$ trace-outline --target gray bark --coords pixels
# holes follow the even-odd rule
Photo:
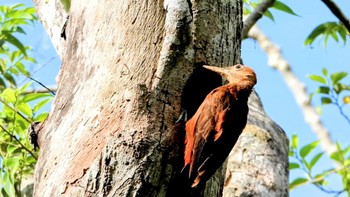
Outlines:
[[[228,0],[214,1],[206,0],[196,1],[176,0],[154,1],[72,1],[67,30],[67,40],[57,39],[64,22],[64,17],[48,17],[47,12],[48,4],[59,9],[49,9],[49,16],[65,16],[58,0],[50,1],[46,4],[38,0],[34,0],[39,15],[56,48],[62,56],[63,64],[57,79],[58,89],[51,113],[39,135],[40,153],[35,173],[34,196],[164,196],[180,168],[182,140],[178,140],[173,125],[181,111],[181,105],[190,107],[188,114],[192,114],[206,94],[193,94],[184,97],[183,91],[196,66],[204,63],[219,66],[228,66],[239,62],[242,21],[241,14],[242,2],[238,0]],[[206,196],[221,196],[225,169],[223,167],[207,185]],[[196,89],[214,87],[219,85],[215,76],[210,76]]]

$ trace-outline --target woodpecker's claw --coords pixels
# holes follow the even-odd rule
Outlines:
[[[186,122],[187,122],[188,118],[187,120],[187,110],[184,109],[183,108],[179,117],[176,121],[175,124],[178,123],[183,122],[181,121]]]

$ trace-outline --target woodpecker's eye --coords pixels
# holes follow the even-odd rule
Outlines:
[[[237,65],[235,66],[237,70],[242,68],[242,65]]]

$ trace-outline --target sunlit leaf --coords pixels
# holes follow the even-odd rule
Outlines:
[[[1,96],[6,100],[9,102],[14,103],[16,102],[16,97],[14,92],[13,89],[9,88],[7,88],[2,92]]]
[[[305,158],[310,152],[316,148],[319,143],[319,141],[315,141],[311,143],[306,145],[305,146],[301,148],[300,153],[299,153],[302,158]]]
[[[21,103],[17,106],[19,111],[20,112],[24,114],[28,117],[31,117],[33,114],[33,112],[31,108],[28,103]]]
[[[330,77],[333,85],[336,84],[341,80],[346,77],[348,73],[346,72],[336,72],[332,74],[331,75]]]
[[[310,75],[307,77],[314,81],[321,83],[325,85],[327,84],[327,82],[325,78],[321,76],[317,75]]]
[[[45,112],[46,113],[43,113],[35,117],[34,120],[36,122],[43,122],[47,117],[49,113]]]
[[[4,182],[3,186],[4,190],[8,196],[13,197],[11,196],[15,196],[15,190],[12,177],[11,178],[10,170],[6,170],[4,173],[3,178]]]
[[[296,188],[297,187],[302,185],[308,182],[308,179],[304,178],[298,178],[294,180],[289,184],[289,189],[291,190]]]
[[[325,68],[323,68],[322,71],[323,74],[326,78],[328,75],[328,70]]]
[[[6,42],[7,41],[16,47],[26,56],[27,56],[26,50],[22,43],[15,37],[12,35],[7,33],[5,34],[6,38]]]
[[[297,163],[290,162],[289,165],[289,170],[295,169],[299,169],[300,167],[301,166]]]
[[[265,10],[264,16],[265,16],[270,19],[270,20],[275,21],[274,17],[270,11],[268,9],[266,12]]]
[[[293,15],[297,16],[297,14],[288,6],[280,1],[275,1],[275,2],[272,8],[275,8],[276,9],[290,14]]]
[[[293,134],[291,142],[291,146],[293,149],[297,149],[298,147],[298,136],[295,134]]]
[[[21,98],[22,101],[24,102],[28,102],[36,100],[41,98],[48,97],[52,97],[52,95],[48,93],[30,93],[23,95]]]
[[[36,112],[52,100],[52,96],[51,98],[46,99],[39,102],[34,106],[33,111]]]
[[[350,104],[350,96],[344,96],[343,99],[343,103],[346,104]]]
[[[318,154],[313,158],[312,159],[310,162],[308,167],[310,168],[307,170],[311,171],[312,167],[317,163],[319,159],[323,156],[324,152],[322,152]]]

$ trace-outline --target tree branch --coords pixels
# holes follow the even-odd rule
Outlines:
[[[333,142],[329,134],[328,130],[324,127],[318,114],[315,109],[311,104],[305,87],[295,75],[291,69],[289,64],[282,55],[280,49],[276,45],[272,43],[266,35],[256,26],[253,26],[248,35],[250,37],[257,41],[261,47],[266,53],[268,56],[268,64],[273,68],[279,71],[282,75],[287,85],[290,89],[294,96],[297,103],[303,111],[305,121],[309,124],[311,128],[318,137],[320,141],[322,147],[325,152],[330,155],[333,152],[337,150],[336,146]]]
[[[46,88],[36,89],[27,90],[23,92],[23,94],[38,93],[50,93],[54,95],[56,94],[53,94],[57,91],[57,87],[53,87],[49,88],[47,86]]]
[[[32,155],[35,160],[37,160],[37,158],[34,153],[27,148],[27,147],[22,144],[20,140],[17,139],[15,135],[12,134],[6,129],[1,125],[0,124],[0,128],[4,131],[12,138],[19,143],[21,147],[27,151],[30,155]]]
[[[337,5],[336,3],[335,3],[331,0],[321,0],[330,10],[337,18],[341,21],[348,31],[350,34],[350,21],[341,10]]]
[[[253,11],[244,21],[244,23],[242,33],[243,39],[246,38],[249,31],[254,25],[263,15],[268,9],[269,8],[273,6],[276,0],[263,0]]]

